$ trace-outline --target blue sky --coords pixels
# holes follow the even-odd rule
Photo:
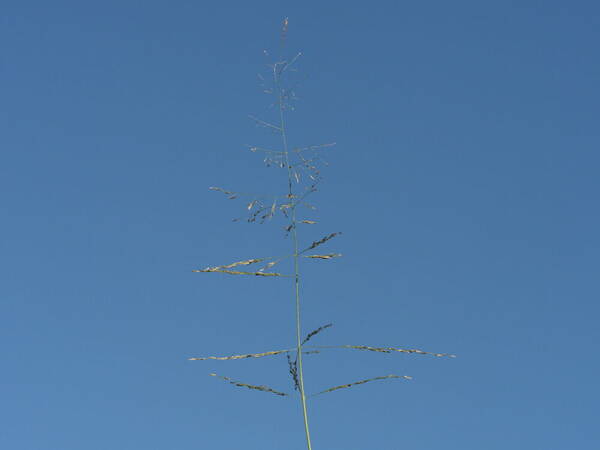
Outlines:
[[[303,449],[303,430],[298,401],[234,387],[208,376],[211,372],[289,392],[291,386],[285,358],[206,362],[187,361],[187,357],[265,351],[294,345],[293,291],[289,280],[192,273],[192,269],[289,251],[280,221],[259,225],[230,221],[246,207],[206,188],[278,192],[286,188],[285,172],[264,165],[246,146],[272,143],[273,135],[254,126],[247,116],[270,117],[269,98],[261,92],[256,74],[266,72],[264,49],[277,49],[281,19],[289,15],[288,50],[301,52],[297,110],[289,115],[289,140],[294,147],[336,141],[325,157],[330,163],[315,199],[317,225],[299,230],[306,244],[334,231],[344,231],[322,251],[343,253],[343,259],[303,263],[303,317],[306,332],[331,321],[335,325],[314,338],[315,344],[355,344],[412,348],[458,354],[456,359],[333,351],[305,358],[307,391],[392,373],[414,378],[374,383],[310,399],[309,410],[315,449],[591,449],[600,438],[597,428],[598,256],[600,250],[598,196],[600,5],[591,1],[274,2],[110,1],[5,2],[0,20],[2,105],[0,109],[1,295],[2,396],[0,445],[11,450]]]

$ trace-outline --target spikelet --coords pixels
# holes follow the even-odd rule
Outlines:
[[[400,376],[391,374],[386,376],[381,376],[363,380],[347,384],[336,386],[317,393],[312,395],[319,395],[325,393],[331,392],[337,390],[351,387],[356,385],[365,384],[365,383],[377,380],[382,380],[396,378],[400,378],[409,380],[413,378],[409,376]]]
[[[209,187],[209,190],[219,191],[222,192],[227,195],[231,195],[235,193],[234,192],[226,190],[222,188],[218,187]]]
[[[331,253],[333,254],[315,255],[305,255],[304,257],[308,258],[317,259],[326,259],[324,260],[331,259],[337,257],[341,257],[342,255],[343,254],[335,253]]]
[[[187,358],[191,361],[202,360],[236,360],[250,358],[258,358],[268,356],[273,356],[290,352],[296,349],[285,349],[283,350],[271,351],[259,353],[245,354],[226,356],[217,356],[197,357]],[[303,350],[302,353],[306,355],[311,354],[316,354],[320,353],[320,350]]]
[[[268,276],[288,276],[278,273],[253,272],[238,271],[224,270],[192,270],[192,272],[214,272],[225,273],[233,275],[250,275],[267,277]]]
[[[282,24],[281,36],[281,40],[284,41],[286,37],[287,31],[288,31],[289,21],[288,17],[285,17]]]
[[[324,325],[314,330],[309,333],[308,334],[302,342],[302,346],[303,345],[311,339],[311,338],[325,329],[330,327],[334,325],[331,323],[328,324]]]
[[[279,273],[271,273],[263,272],[264,268],[254,272],[243,271],[233,270],[229,270],[235,267],[249,265],[264,261],[270,258],[253,258],[255,259],[244,260],[235,262],[227,265],[208,267],[204,269],[200,269],[192,270],[192,272],[214,272],[225,273],[235,275],[245,275],[264,276],[286,276]],[[266,267],[268,268],[273,266],[275,264],[270,262]]]
[[[297,363],[297,359],[296,359],[292,362],[289,352],[288,352],[286,356],[287,356],[287,360],[289,368],[289,372],[292,378],[294,385],[294,389],[298,391],[300,390],[299,384],[298,373]]]
[[[275,260],[268,263],[263,267],[258,270],[259,272],[263,272],[270,269],[282,260],[280,259],[276,260]]]
[[[453,358],[457,356],[452,354],[440,353],[428,352],[416,349],[403,349],[391,347],[374,347],[359,345],[358,346],[352,345],[344,345],[343,348],[346,348],[360,350],[364,350],[376,352],[389,353],[395,352],[410,353],[417,354],[430,355],[438,357],[449,357]]]
[[[222,269],[230,269],[237,266],[244,265],[248,265],[263,261],[266,259],[264,258],[256,258],[252,259],[239,261],[226,265],[216,266],[212,267],[208,267],[202,271],[216,271]]]
[[[218,187],[209,187],[210,190],[219,191],[223,193],[228,196],[229,199],[235,199],[237,198],[239,194],[236,192],[231,191]]]
[[[187,360],[234,360],[250,358],[257,358],[276,355],[290,351],[288,350],[278,350],[276,351],[271,351],[259,353],[245,354],[226,356],[218,356],[196,357],[190,358]]]
[[[233,385],[240,387],[245,387],[249,389],[272,393],[279,396],[286,396],[289,394],[277,391],[267,386],[261,385],[253,385],[237,381],[230,378],[213,373],[210,374],[210,375],[221,379]]]
[[[312,242],[312,244],[304,250],[302,252],[313,249],[338,235],[343,234],[340,232],[335,232],[328,235],[317,241]]]

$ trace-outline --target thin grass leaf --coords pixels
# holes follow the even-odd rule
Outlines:
[[[226,356],[216,356],[198,357],[188,358],[189,361],[196,360],[236,360],[250,358],[258,358],[268,356],[272,356],[277,355],[283,353],[289,352],[289,350],[281,350],[258,353],[245,354]]]
[[[334,143],[323,144],[304,147],[296,148],[293,149],[292,152],[300,153],[306,151],[315,151],[321,148],[331,147],[336,145],[335,141]]]
[[[330,392],[341,389],[348,388],[353,386],[367,383],[372,381],[389,379],[396,378],[400,378],[409,380],[413,378],[409,376],[400,376],[391,374],[386,376],[381,376],[363,380],[347,384],[336,386],[317,393],[312,395],[314,396]]]
[[[303,256],[306,258],[319,259],[331,259],[336,257],[340,257],[343,255],[341,254],[331,253],[333,254],[317,255],[307,255]]]
[[[316,206],[313,205],[306,202],[300,201],[296,203],[299,204],[300,204],[305,207],[313,211],[317,209]],[[340,234],[342,233],[337,233]]]
[[[315,224],[318,222],[311,220],[302,220],[301,223],[308,224]]]
[[[254,152],[261,151],[267,153],[279,155],[283,155],[283,152],[276,150],[269,149],[257,146],[249,146],[250,151]]]
[[[299,52],[294,56],[290,62],[286,62],[281,72],[282,73],[289,69],[297,60],[302,54],[302,52]]]
[[[248,117],[252,120],[257,124],[265,127],[273,129],[279,132],[281,132],[281,127],[272,124],[265,121],[259,119],[253,116],[249,115]]]
[[[230,378],[213,373],[210,374],[210,375],[221,379],[233,385],[240,387],[245,387],[252,390],[256,390],[265,392],[269,392],[279,396],[286,396],[289,394],[277,391],[267,386],[261,385],[253,385],[237,381]]]
[[[416,349],[403,349],[391,347],[374,347],[366,346],[358,345],[360,346],[350,345],[344,345],[341,347],[351,349],[372,351],[375,352],[390,353],[394,352],[409,353],[426,355],[430,355],[438,357],[449,357],[453,358],[457,355],[442,353],[428,352]]]
[[[331,323],[324,325],[314,330],[309,333],[308,334],[302,342],[302,346],[303,345],[307,342],[313,337],[317,334],[326,329],[334,325]]]

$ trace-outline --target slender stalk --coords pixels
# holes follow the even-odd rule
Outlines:
[[[308,450],[312,450],[304,385],[302,354],[301,323],[300,298],[299,248],[298,244],[296,210],[297,202],[294,201],[292,167],[290,163],[284,115],[284,96],[278,71],[279,64],[274,64],[274,80],[278,95],[278,101],[280,120],[280,129],[282,138],[282,142],[286,165],[288,170],[288,179],[289,199],[292,204],[291,208],[291,232],[293,241],[294,251],[293,255],[294,261],[295,294],[296,314],[297,362],[298,364],[298,380],[306,440]],[[281,70],[286,67],[282,65]]]

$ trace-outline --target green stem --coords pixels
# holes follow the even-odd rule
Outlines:
[[[284,117],[284,106],[283,93],[279,77],[278,68],[279,64],[275,64],[274,69],[274,79],[278,92],[280,120],[280,127],[283,147],[288,174],[289,201],[292,203],[291,212],[291,230],[294,248],[294,267],[295,289],[296,317],[297,357],[298,369],[298,379],[306,440],[308,450],[312,450],[304,385],[302,354],[301,323],[300,298],[300,282],[298,240],[297,232],[296,209],[297,204],[294,200],[292,174],[292,167],[290,163]]]

